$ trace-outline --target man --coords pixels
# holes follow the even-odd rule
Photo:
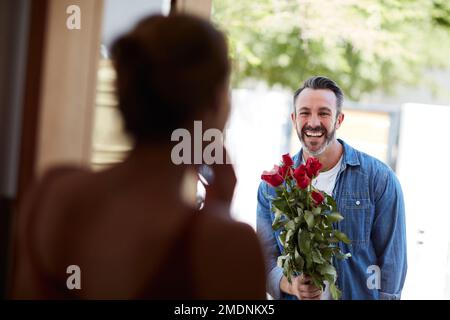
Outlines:
[[[343,252],[350,252],[352,257],[346,260],[335,260],[334,264],[338,273],[337,282],[338,288],[342,290],[342,299],[400,299],[407,268],[405,217],[403,196],[400,184],[394,173],[388,166],[376,159],[353,148],[340,139],[336,139],[336,131],[342,125],[344,118],[342,111],[343,93],[334,81],[324,77],[311,77],[294,93],[294,111],[291,116],[293,124],[303,147],[293,158],[295,168],[310,157],[316,157],[323,165],[321,172],[313,184],[319,189],[333,196],[344,219],[336,224],[337,228],[347,234],[351,241],[349,245],[338,243]],[[283,250],[277,235],[271,228],[274,217],[271,207],[270,197],[275,195],[275,190],[263,181],[258,188],[257,230],[266,253],[267,273],[267,291],[274,299],[331,299],[326,285],[324,293],[312,284],[311,280],[302,275],[295,277],[290,284],[277,265],[277,258]]]

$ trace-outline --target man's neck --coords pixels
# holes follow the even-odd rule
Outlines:
[[[317,157],[316,157],[320,162],[322,164],[322,168],[321,170],[322,172],[327,171],[334,167],[337,164],[343,153],[343,146],[335,139],[328,147],[324,152]],[[303,153],[302,155],[304,160],[306,161],[311,155],[303,149]]]

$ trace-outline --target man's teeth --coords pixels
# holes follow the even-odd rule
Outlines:
[[[319,137],[323,135],[323,133],[321,132],[313,132],[307,131],[305,132],[307,136],[315,137]]]

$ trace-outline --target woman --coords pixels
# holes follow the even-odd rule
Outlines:
[[[200,213],[188,207],[181,196],[181,180],[189,166],[173,164],[171,160],[171,133],[178,128],[192,129],[194,120],[201,120],[203,128],[223,128],[229,111],[228,96],[229,65],[226,43],[222,34],[207,22],[195,17],[179,16],[154,16],[144,19],[129,33],[118,39],[113,46],[112,55],[117,73],[117,89],[120,109],[127,131],[135,141],[134,149],[123,163],[102,172],[94,173],[86,169],[63,167],[50,170],[27,198],[16,222],[12,290],[12,298],[39,299],[56,298],[109,299],[263,299],[265,295],[264,264],[258,240],[252,228],[247,225],[233,221],[219,212],[227,208],[232,195],[230,168],[224,165],[217,165],[214,184],[207,192],[207,205]]]

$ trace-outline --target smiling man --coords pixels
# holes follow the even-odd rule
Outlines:
[[[325,77],[311,77],[294,93],[294,110],[291,116],[293,124],[303,148],[293,157],[296,168],[310,157],[316,157],[323,165],[320,175],[312,181],[315,187],[333,196],[344,219],[336,224],[337,228],[347,234],[351,241],[349,245],[339,242],[342,252],[351,252],[351,259],[334,261],[338,276],[337,285],[342,291],[342,299],[400,299],[407,269],[405,217],[403,195],[398,179],[390,168],[380,161],[351,147],[342,140],[336,138],[336,131],[342,124],[344,120],[342,109],[344,94],[335,82]],[[257,230],[266,254],[267,291],[275,299],[325,300],[330,298],[327,282],[323,292],[314,286],[308,278],[300,275],[289,283],[281,268],[277,266],[277,258],[282,252],[282,246],[278,238],[279,233],[272,230],[274,214],[271,210],[271,197],[275,196],[275,190],[263,181],[258,188]]]

